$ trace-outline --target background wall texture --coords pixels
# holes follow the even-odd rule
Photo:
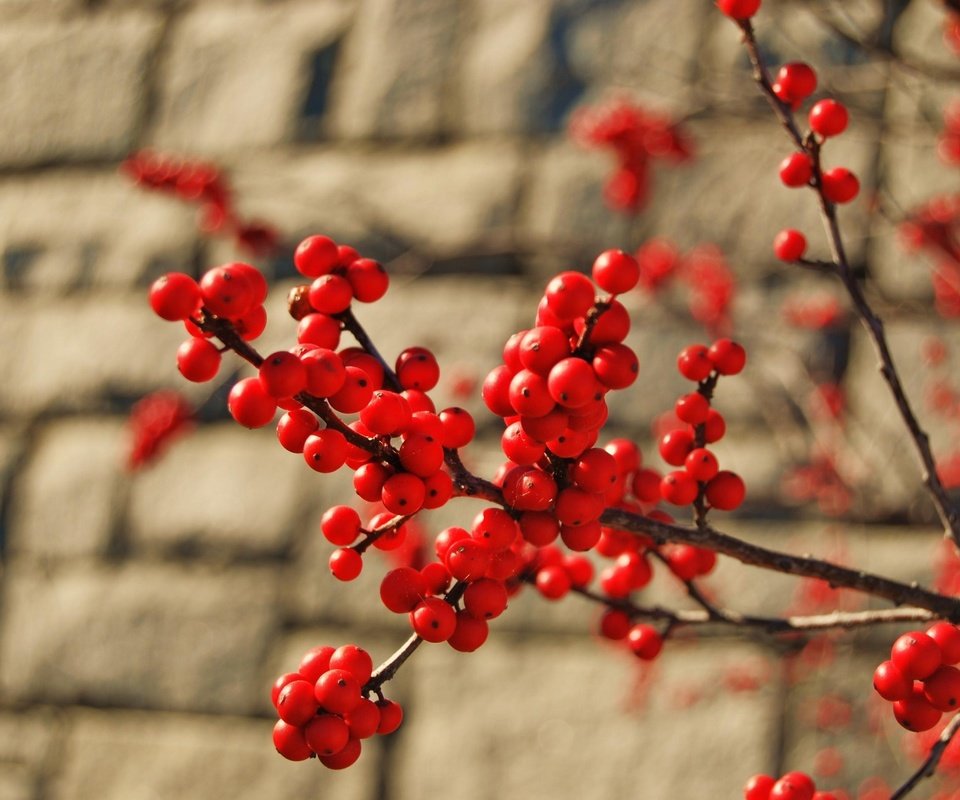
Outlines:
[[[594,637],[595,611],[572,598],[557,606],[521,595],[472,657],[439,645],[422,647],[388,690],[408,711],[402,731],[367,748],[359,764],[341,774],[281,760],[271,748],[269,685],[313,644],[359,642],[382,660],[407,634],[377,600],[377,561],[355,584],[334,586],[317,520],[327,506],[351,498],[345,477],[320,478],[277,446],[270,428],[252,434],[232,423],[208,386],[185,386],[173,359],[183,331],[151,316],[144,289],[164,271],[200,271],[239,256],[232,243],[200,236],[190,207],[134,188],[117,171],[126,154],[141,147],[215,161],[230,176],[241,213],[272,221],[283,233],[282,255],[261,264],[276,286],[263,353],[293,340],[283,298],[295,280],[290,254],[302,236],[323,231],[388,264],[392,291],[360,317],[389,358],[411,344],[433,347],[445,371],[436,402],[463,404],[484,418],[477,391],[464,398],[461,385],[496,365],[506,336],[531,324],[539,293],[553,270],[588,267],[597,252],[666,235],[684,249],[709,241],[722,247],[737,277],[736,332],[751,350],[750,370],[717,393],[732,434],[720,457],[748,480],[749,503],[724,526],[747,537],[824,556],[842,553],[849,562],[905,580],[929,581],[939,536],[866,339],[854,320],[814,333],[789,327],[778,310],[786,297],[833,291],[819,276],[787,270],[769,254],[772,235],[787,224],[804,229],[823,253],[813,199],[779,187],[775,171],[788,146],[752,84],[735,29],[705,0],[0,0],[0,728],[0,800],[246,800],[254,798],[734,798],[752,772],[811,767],[816,752],[841,747],[846,766],[823,783],[855,789],[867,775],[904,776],[909,769],[892,726],[871,724],[870,675],[893,633],[882,630],[791,678],[771,658],[787,646],[715,636],[671,642],[651,673]],[[897,248],[893,222],[869,201],[883,195],[904,210],[957,182],[935,155],[939,109],[956,87],[848,43],[829,21],[868,27],[896,6],[895,47],[949,73],[956,63],[941,43],[942,9],[932,1],[768,2],[757,26],[770,61],[808,60],[852,109],[852,130],[826,152],[861,175],[862,199],[841,212],[852,260],[880,300],[906,380],[919,399],[926,373],[917,352],[929,333],[960,345],[957,331],[931,316],[929,265]],[[633,220],[606,209],[600,188],[612,162],[569,141],[569,113],[615,91],[682,119],[696,143],[696,161],[654,173],[653,203]],[[847,393],[853,471],[864,485],[846,520],[830,523],[814,507],[783,503],[782,476],[807,455],[810,438],[784,394],[807,392],[812,375],[841,385]],[[640,437],[653,464],[649,420],[672,404],[683,384],[671,366],[680,347],[705,337],[677,300],[654,302],[638,293],[628,298],[642,378],[613,408],[611,430]],[[203,407],[198,427],[149,470],[125,473],[126,416],[137,397],[175,386]],[[740,611],[787,607],[797,584],[723,562],[710,585]],[[499,431],[487,421],[470,462],[488,475],[496,465]],[[940,453],[956,444],[957,429],[923,409]],[[818,714],[829,701],[853,704],[849,725],[823,725]],[[430,528],[469,519],[476,510],[463,500],[429,519]],[[660,579],[649,596],[683,605],[682,591]]]

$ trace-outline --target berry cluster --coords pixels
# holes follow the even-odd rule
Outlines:
[[[613,209],[636,213],[647,204],[650,194],[652,160],[662,159],[675,164],[691,159],[693,155],[692,142],[679,126],[664,116],[651,112],[625,100],[621,99],[603,105],[579,109],[571,118],[570,131],[573,139],[588,147],[612,150],[617,160],[617,168],[607,180],[604,189],[605,200]]]
[[[278,233],[270,226],[261,222],[243,221],[235,210],[229,188],[220,170],[214,165],[197,161],[187,161],[161,155],[148,151],[140,151],[129,156],[121,166],[121,170],[130,176],[138,186],[173,194],[185,201],[199,204],[199,225],[204,232],[232,235],[240,247],[254,255],[267,255],[274,251],[278,242]]]
[[[127,456],[127,468],[132,471],[141,468],[158,456],[177,434],[183,432],[193,418],[193,411],[187,400],[175,391],[158,391],[142,397],[133,407],[128,420],[128,425],[131,435],[131,446]]]
[[[323,765],[331,769],[344,769],[357,761],[361,753],[361,741],[377,734],[384,735],[394,732],[403,720],[403,709],[398,703],[384,698],[377,687],[372,688],[373,663],[369,653],[355,645],[349,644],[338,647],[320,646],[311,649],[303,656],[297,671],[281,675],[273,684],[271,699],[280,719],[274,725],[273,742],[278,752],[288,760],[301,761],[316,756]],[[376,702],[368,697],[375,692],[378,696]]]
[[[820,152],[827,139],[841,135],[848,126],[849,114],[845,106],[836,100],[827,98],[816,102],[808,111],[809,134],[805,136],[803,148],[795,150],[780,163],[779,172],[781,183],[790,188],[813,186],[828,203],[845,204],[856,198],[860,188],[859,180],[853,172],[844,167],[821,169]],[[802,62],[790,62],[781,67],[772,86],[773,93],[786,109],[795,110],[817,89],[817,75],[809,65]],[[790,262],[803,258],[807,244],[805,236],[796,229],[785,229],[776,235],[773,246],[775,256],[780,260]]]
[[[911,631],[899,637],[892,646],[890,659],[881,663],[874,672],[873,686],[881,697],[892,702],[894,715],[898,723],[908,730],[916,732],[931,729],[940,721],[942,714],[958,710],[960,706],[960,670],[951,665],[960,663],[960,629],[948,622],[938,622],[926,631]]]
[[[672,243],[662,239],[652,239],[640,247],[635,255],[641,269],[640,286],[649,294],[653,295],[666,288],[676,279],[685,286],[689,293],[688,304],[691,315],[711,332],[723,332],[732,328],[731,311],[735,289],[735,278],[720,249],[716,246],[707,244],[698,246],[683,255]]]
[[[817,791],[814,781],[808,774],[797,771],[785,773],[779,780],[764,774],[759,774],[750,778],[744,787],[744,800],[837,800],[838,795],[828,791]]]

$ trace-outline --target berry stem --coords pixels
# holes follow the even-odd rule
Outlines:
[[[384,381],[392,391],[399,393],[404,391],[395,373],[380,353],[367,333],[353,313],[352,308],[349,308],[335,317],[343,323],[346,330],[350,332],[365,351],[379,362],[384,371]]]
[[[921,428],[904,389],[890,352],[882,320],[870,306],[857,279],[852,272],[846,254],[834,204],[827,199],[824,193],[820,160],[820,146],[813,135],[802,136],[790,110],[776,96],[756,41],[751,20],[738,20],[753,68],[754,78],[767,98],[777,117],[797,147],[810,155],[813,161],[813,187],[817,194],[820,211],[833,259],[832,269],[847,290],[856,312],[871,339],[879,360],[879,369],[892,394],[901,417],[910,435],[922,466],[922,481],[930,494],[946,534],[953,540],[955,546],[960,548],[960,512],[950,500],[937,472],[927,433]]]

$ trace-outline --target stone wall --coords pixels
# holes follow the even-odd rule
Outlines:
[[[827,335],[791,329],[778,311],[785,296],[834,289],[814,274],[788,271],[769,254],[772,234],[788,223],[810,232],[814,253],[825,253],[813,199],[779,187],[775,168],[789,146],[753,88],[735,30],[703,0],[0,0],[0,434],[0,800],[199,800],[327,796],[364,800],[429,797],[484,798],[735,797],[754,771],[812,767],[815,752],[842,743],[848,764],[831,783],[853,790],[866,774],[906,775],[897,732],[881,728],[893,751],[869,734],[869,676],[894,630],[858,639],[795,682],[774,668],[781,645],[716,635],[671,643],[651,674],[592,636],[596,613],[573,598],[556,607],[523,594],[477,654],[465,657],[441,645],[421,648],[387,692],[406,704],[407,722],[396,736],[370,744],[359,764],[341,774],[281,760],[271,749],[269,684],[313,644],[357,641],[384,659],[407,633],[377,602],[376,562],[355,584],[334,586],[317,520],[328,505],[349,500],[346,478],[321,479],[277,447],[270,429],[252,433],[234,426],[208,386],[183,386],[172,357],[183,332],[152,317],[143,297],[151,279],[171,269],[197,272],[238,255],[232,243],[199,235],[190,207],[133,188],[116,170],[127,153],[142,147],[214,160],[229,174],[242,214],[271,220],[283,233],[282,254],[262,264],[275,285],[264,352],[292,338],[282,306],[293,276],[289,253],[303,235],[324,231],[387,263],[392,292],[361,319],[388,355],[414,343],[434,348],[447,374],[435,398],[484,412],[458,388],[496,365],[506,335],[529,324],[544,281],[557,268],[585,268],[598,250],[667,235],[685,249],[707,241],[722,246],[739,281],[735,328],[752,353],[749,373],[717,394],[732,431],[721,457],[749,480],[749,504],[724,526],[762,542],[837,557],[906,580],[928,581],[937,539],[914,462],[862,331],[852,320]],[[905,209],[956,183],[936,159],[937,112],[954,87],[866,53],[834,34],[819,4],[770,0],[759,25],[764,50],[774,62],[803,58],[822,68],[823,85],[849,100],[853,131],[827,149],[829,160],[858,170],[866,199],[886,196]],[[611,165],[605,154],[579,149],[564,133],[571,110],[617,91],[684,119],[699,154],[689,166],[656,170],[651,208],[632,220],[605,208],[600,186]],[[957,331],[931,316],[929,265],[896,249],[892,222],[862,200],[841,211],[851,261],[867,273],[889,321],[891,343],[936,440],[948,446],[957,431],[923,407],[919,344],[932,332],[957,345]],[[828,523],[810,506],[783,505],[780,479],[807,451],[808,439],[782,391],[803,392],[817,371],[845,387],[852,415],[848,435],[858,447],[854,470],[874,489],[852,508],[853,522]],[[677,298],[658,304],[637,294],[625,300],[635,315],[630,340],[641,358],[642,381],[614,410],[611,427],[649,442],[649,421],[671,405],[683,383],[671,368],[678,348],[704,336]],[[125,473],[126,415],[138,396],[175,385],[203,407],[200,425],[149,470]],[[958,69],[940,42],[941,11],[931,0],[912,0],[896,24],[893,42],[909,56],[943,72]],[[723,563],[710,584],[740,611],[786,608],[797,583]],[[853,727],[818,729],[809,712],[826,695],[856,701]],[[471,462],[489,473],[497,462],[497,427],[487,422]],[[843,10],[856,25],[874,25],[882,3],[857,0]],[[676,605],[687,601],[664,579],[651,596]],[[431,527],[463,519],[453,507],[432,517]],[[906,520],[920,527],[890,529],[876,523]],[[758,691],[730,691],[760,675]]]

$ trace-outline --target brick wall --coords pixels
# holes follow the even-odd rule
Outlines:
[[[407,707],[408,721],[397,736],[370,744],[359,765],[341,774],[281,761],[270,745],[269,683],[313,644],[358,641],[383,659],[407,633],[377,602],[375,564],[354,585],[333,585],[317,523],[325,507],[350,497],[344,476],[321,479],[276,446],[270,429],[252,434],[232,424],[218,402],[206,404],[202,424],[152,468],[132,476],[123,471],[129,405],[148,391],[175,385],[201,403],[211,390],[181,385],[172,356],[183,332],[152,317],[143,299],[149,281],[172,268],[193,272],[238,256],[231,243],[199,237],[190,208],[132,188],[116,171],[125,154],[142,147],[213,159],[230,174],[242,213],[271,220],[284,232],[282,255],[262,265],[276,285],[264,351],[290,339],[282,302],[292,278],[290,253],[301,236],[322,230],[388,263],[391,294],[361,318],[387,354],[417,343],[434,348],[449,375],[477,377],[496,364],[505,336],[528,324],[545,278],[557,268],[584,268],[598,250],[667,235],[684,248],[711,241],[723,247],[739,279],[737,330],[753,353],[749,378],[718,393],[733,433],[721,457],[748,478],[747,518],[726,526],[755,539],[825,555],[836,552],[837,530],[852,531],[849,560],[905,580],[927,580],[937,539],[913,461],[861,330],[853,322],[831,337],[796,332],[776,312],[785,296],[830,285],[773,262],[768,241],[786,223],[817,231],[814,202],[777,185],[775,169],[787,146],[751,86],[735,32],[701,0],[183,0],[0,0],[0,463],[0,800],[198,800],[326,796],[366,800],[429,797],[734,797],[753,771],[809,767],[816,749],[843,741],[853,754],[837,781],[851,788],[866,774],[904,775],[907,766],[857,731],[811,733],[808,709],[826,691],[861,698],[889,631],[839,649],[836,662],[796,686],[775,671],[757,692],[721,691],[730,676],[774,669],[770,642],[724,638],[671,644],[651,677],[590,635],[596,616],[574,598],[557,607],[522,595],[479,653],[464,657],[440,645],[423,648],[389,689]],[[856,125],[828,154],[862,175],[865,197],[888,191],[905,208],[956,183],[936,159],[936,111],[953,87],[868,57],[839,38],[805,3],[775,5],[784,28],[761,22],[762,44],[774,61],[808,58],[849,101]],[[571,109],[619,89],[686,119],[699,153],[692,165],[656,172],[652,207],[632,222],[609,212],[600,195],[608,159],[572,145],[563,131]],[[781,475],[804,451],[776,389],[804,387],[802,364],[823,365],[848,391],[858,470],[880,488],[855,506],[856,523],[830,527],[812,508],[782,505]],[[923,383],[918,344],[933,331],[958,344],[956,331],[931,320],[928,268],[895,248],[893,223],[859,202],[841,212],[852,261],[873,276],[908,383]],[[613,408],[612,427],[648,440],[649,422],[683,387],[670,366],[679,347],[704,335],[675,302],[660,305],[628,297],[643,377]],[[711,584],[737,609],[784,608],[796,585],[723,563]],[[930,1],[914,0],[896,25],[895,42],[917,58],[954,69],[939,40],[940,13]],[[488,473],[497,462],[495,425],[487,424],[472,461]],[[455,400],[482,414],[478,400],[455,397],[451,378],[437,390],[437,404]],[[845,3],[856,22],[869,25],[881,3]],[[453,508],[432,516],[431,526],[454,523],[472,512]],[[679,591],[662,580],[651,596],[682,605]],[[951,435],[939,418],[921,413],[936,438]],[[922,526],[887,530],[875,522],[896,517]]]

